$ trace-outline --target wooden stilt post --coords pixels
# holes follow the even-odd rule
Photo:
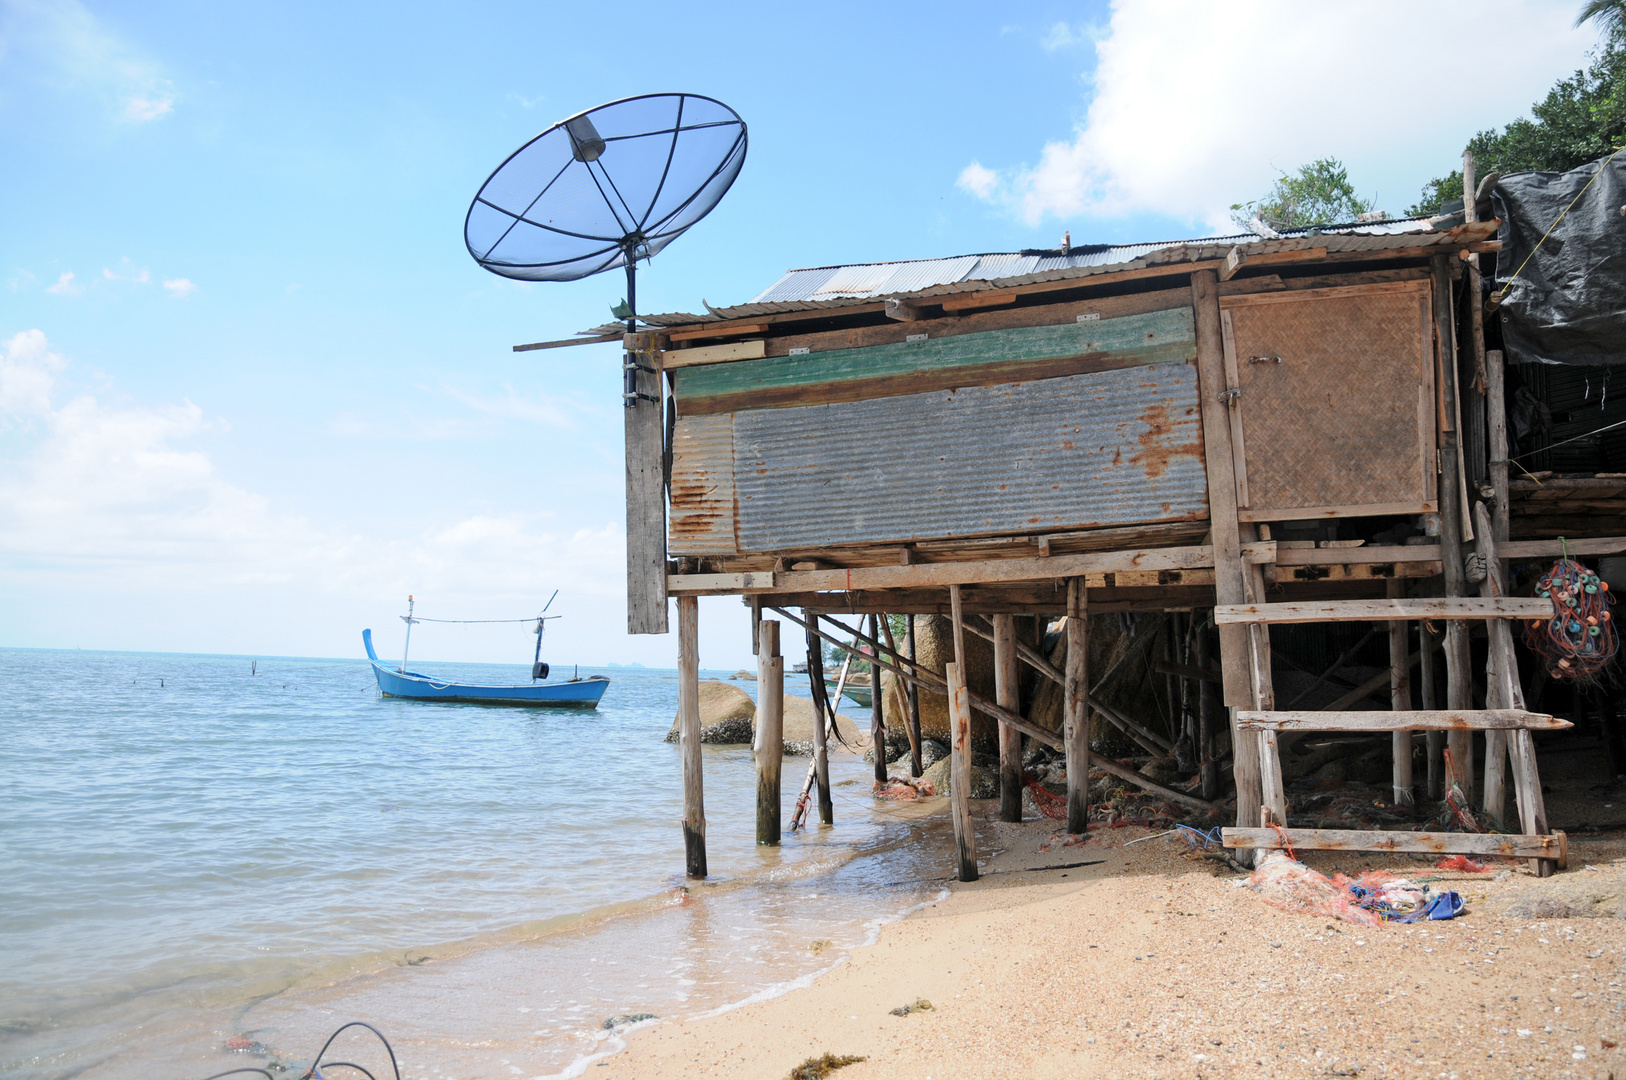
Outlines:
[[[758,695],[753,749],[757,778],[757,843],[763,845],[779,845],[781,837],[781,777],[783,754],[784,663],[780,651],[780,622],[765,619],[760,625],[760,647],[758,657]]]
[[[969,792],[971,784],[970,757],[970,709],[959,663],[945,664],[949,693],[949,717],[952,731],[951,748],[951,804],[955,841],[956,879],[967,882],[978,880],[978,873],[974,827],[969,808]]]
[[[1008,614],[996,614],[993,618],[993,640],[995,659],[996,704],[1013,712],[1020,712],[1019,673],[1015,621],[1015,616]],[[1002,722],[998,726],[1000,778],[1000,821],[1020,822],[1022,818],[1022,734],[1014,728]]]
[[[1191,277],[1200,402],[1215,568],[1215,593],[1218,604],[1245,603],[1244,570],[1241,556],[1235,464],[1230,429],[1229,402],[1216,271],[1196,271]],[[1235,710],[1254,707],[1249,669],[1250,635],[1243,625],[1227,624],[1218,627],[1224,702],[1230,711],[1233,770],[1237,799],[1237,824],[1244,827],[1258,827],[1261,801],[1260,733],[1237,727]]]
[[[1087,830],[1089,773],[1090,764],[1088,709],[1088,679],[1087,598],[1084,578],[1071,578],[1068,584],[1068,607],[1066,625],[1066,649],[1064,695],[1064,736],[1067,783],[1067,832],[1083,835]]]
[[[680,747],[683,777],[683,815],[682,824],[686,853],[686,872],[689,877],[702,878],[707,876],[701,747],[700,738],[701,728],[698,695],[698,597],[680,595],[677,599],[678,617],[678,698]]]
[[[950,592],[956,661],[945,665],[951,739],[951,805],[956,851],[956,876],[960,881],[975,881],[978,876],[974,827],[969,808],[969,793],[971,785],[971,720],[970,701],[963,675],[965,659],[961,594],[959,585],[950,585]]]
[[[904,683],[904,690],[906,697],[911,749],[911,774],[917,778],[923,774],[924,766],[921,751],[921,736],[918,687],[912,680]],[[906,658],[910,661],[916,660],[915,625],[915,615],[908,615],[906,625]]]
[[[1446,597],[1465,596],[1463,560],[1464,522],[1459,438],[1458,367],[1455,343],[1455,319],[1449,258],[1441,255],[1433,260],[1434,308],[1443,409],[1441,419],[1439,500],[1441,523],[1441,551]],[[1447,708],[1468,710],[1473,707],[1468,629],[1465,621],[1453,619],[1445,624],[1445,652],[1447,679]],[[1448,778],[1471,797],[1474,784],[1472,732],[1464,730],[1447,733],[1453,775]]]
[[[884,706],[881,679],[881,666],[871,663],[871,740],[874,757],[874,779],[883,784],[888,780],[886,734],[884,720]],[[882,639],[881,622],[887,616],[874,614],[871,618],[871,637],[878,642]]]
[[[1391,621],[1388,625],[1390,653],[1390,674],[1391,708],[1401,711],[1408,711],[1412,708],[1411,699],[1409,652],[1409,624],[1404,621]],[[1407,806],[1414,805],[1412,758],[1413,754],[1413,733],[1409,731],[1392,732],[1392,791],[1394,805]],[[1387,584],[1387,596],[1400,597],[1404,595],[1404,580],[1393,577]]]
[[[1198,752],[1200,764],[1201,797],[1213,801],[1219,795],[1219,775],[1215,743],[1215,708],[1214,695],[1205,679],[1197,682],[1198,706]],[[1210,655],[1210,636],[1208,626],[1193,613],[1193,620],[1198,623],[1194,645],[1195,665],[1207,672]]]
[[[1273,822],[1284,827],[1287,823],[1285,791],[1280,762],[1279,745],[1276,731],[1267,729],[1257,732],[1257,745],[1260,768],[1261,802],[1259,819],[1262,825]],[[1269,626],[1259,623],[1248,625],[1249,641],[1249,661],[1254,708],[1263,711],[1273,710],[1275,706]],[[1247,563],[1244,568],[1245,594],[1249,603],[1264,603],[1267,597],[1261,566]],[[1244,538],[1251,541],[1256,527],[1249,525]]]
[[[1436,640],[1423,623],[1418,623],[1420,669],[1421,705],[1424,710],[1434,710],[1437,706],[1435,659]],[[1443,764],[1444,732],[1431,731],[1426,734],[1425,742],[1428,797],[1436,801],[1444,797]]]
[[[831,791],[828,758],[828,737],[826,727],[827,719],[823,714],[816,718],[813,734],[813,754],[820,823],[826,825],[833,825],[833,805]],[[820,660],[816,668],[810,664],[810,673],[822,682],[822,641],[816,633],[817,615],[804,609],[807,638],[811,655],[817,653]],[[832,712],[836,711],[838,704],[832,703]]]
[[[1486,395],[1487,423],[1489,443],[1489,478],[1493,491],[1491,516],[1493,537],[1498,544],[1510,539],[1509,451],[1505,397],[1505,373],[1504,356],[1502,350],[1487,350],[1486,357],[1487,391]],[[1503,571],[1505,583],[1507,568],[1504,564]]]

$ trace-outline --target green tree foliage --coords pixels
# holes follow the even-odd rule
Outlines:
[[[1245,228],[1254,215],[1274,230],[1283,231],[1351,221],[1375,208],[1373,203],[1358,196],[1349,180],[1346,168],[1336,158],[1323,158],[1300,167],[1296,174],[1283,173],[1265,197],[1248,203],[1232,204],[1232,219]]]
[[[1581,21],[1595,17],[1609,30],[1609,39],[1593,54],[1590,66],[1557,83],[1544,100],[1531,107],[1532,118],[1517,118],[1504,128],[1479,132],[1469,143],[1479,175],[1528,171],[1565,171],[1606,156],[1626,142],[1626,0],[1592,0],[1583,8]],[[1449,201],[1462,197],[1462,173],[1456,171],[1425,184],[1419,202],[1410,208],[1411,215],[1435,214]]]

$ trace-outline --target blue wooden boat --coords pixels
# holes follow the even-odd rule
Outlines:
[[[595,709],[611,681],[603,675],[552,683],[540,682],[512,685],[484,685],[437,679],[405,668],[391,669],[379,661],[373,645],[371,629],[362,631],[363,642],[382,694],[386,697],[442,702],[463,702],[495,705],[572,707],[587,709]],[[545,676],[546,666],[533,665],[533,672],[540,668]]]

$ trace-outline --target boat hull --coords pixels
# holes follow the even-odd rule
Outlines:
[[[594,709],[610,684],[608,678],[598,677],[555,683],[538,683],[511,685],[470,684],[436,679],[416,672],[392,670],[377,660],[369,630],[363,632],[363,639],[381,694],[386,697],[429,702],[449,702],[522,707],[557,707]]]

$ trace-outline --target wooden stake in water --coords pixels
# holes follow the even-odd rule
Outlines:
[[[686,852],[686,872],[689,877],[702,878],[707,876],[701,747],[700,740],[701,728],[698,695],[698,597],[680,595],[677,599],[678,617],[678,713],[683,782],[683,816],[682,823]]]
[[[780,622],[765,619],[760,623],[758,666],[758,696],[753,750],[757,777],[756,840],[760,845],[779,845],[781,837],[781,780],[783,745],[784,668],[780,648]]]

